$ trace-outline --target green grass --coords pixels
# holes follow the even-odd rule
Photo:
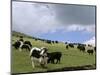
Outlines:
[[[24,37],[24,40],[28,40],[31,41],[31,42],[34,48],[35,47],[39,47],[39,48],[43,46],[48,48],[48,51],[51,52],[59,51],[62,52],[63,56],[62,54],[61,63],[59,64],[49,64],[47,65],[47,69],[45,69],[41,68],[38,64],[36,64],[37,66],[33,69],[32,70],[31,62],[29,56],[29,52],[25,51],[20,52],[14,48],[12,46],[12,59],[11,63],[12,61],[11,67],[12,65],[11,70],[12,68],[12,73],[20,73],[35,72],[39,72],[44,71],[51,70],[59,68],[68,67],[74,67],[88,65],[92,65],[96,63],[95,60],[95,53],[92,55],[88,55],[88,53],[84,53],[80,52],[77,48],[69,48],[68,51],[63,43],[55,44],[49,45],[51,44],[47,44],[43,42],[39,41],[35,41],[34,39],[26,37],[25,39]],[[20,38],[13,36],[12,39],[12,43],[13,43]]]

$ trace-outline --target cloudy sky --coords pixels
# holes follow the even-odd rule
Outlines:
[[[75,5],[55,4],[39,3],[27,2],[23,2],[13,1],[12,4],[12,30],[24,33],[29,35],[38,37],[46,39],[55,40],[63,41],[76,42],[83,43],[89,41],[93,38],[95,38],[95,7],[93,6],[85,6]]]

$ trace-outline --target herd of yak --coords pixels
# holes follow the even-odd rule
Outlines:
[[[79,44],[78,42],[77,46],[77,50],[78,48],[81,52],[85,53],[87,50],[87,52],[89,55],[93,55],[94,52],[96,52],[96,47],[92,47],[94,46],[88,44],[88,49],[86,49],[86,44]],[[66,49],[70,48],[68,47],[74,48],[74,44],[73,44],[69,43],[71,44],[66,45]]]
[[[41,65],[42,66],[46,65],[44,64],[53,63],[53,64],[57,63],[55,64],[60,63],[61,58],[62,56],[62,52],[53,52],[49,53],[47,48],[43,47],[39,48],[35,47],[32,47],[32,45],[30,41],[24,41],[22,36],[21,35],[20,39],[15,42],[13,43],[15,44],[12,44],[13,47],[18,50],[21,51],[24,49],[28,50],[30,53],[30,57],[33,57],[31,58],[33,69],[34,67],[34,61],[36,61],[36,58],[38,60]],[[96,47],[93,47],[91,45],[88,45],[88,47],[92,47],[93,48],[91,48],[87,50],[86,49],[86,45],[84,44],[77,43],[79,44],[75,43],[69,43],[65,42],[66,48],[68,51],[69,47],[74,48],[74,45],[78,44],[77,45],[77,50],[78,48],[81,52],[85,53],[86,51],[89,55],[93,55],[94,52],[96,52]],[[46,40],[40,39],[35,39],[36,41],[39,40],[44,41],[49,44],[60,43],[57,41]]]

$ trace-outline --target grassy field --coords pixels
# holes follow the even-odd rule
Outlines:
[[[66,67],[76,67],[81,66],[90,65],[94,66],[92,68],[88,68],[88,67],[85,69],[90,69],[95,68],[95,65],[93,65],[97,62],[95,62],[96,58],[95,57],[95,53],[92,55],[88,55],[88,53],[83,53],[79,51],[76,47],[74,48],[70,48],[67,50],[65,46],[66,45],[62,43],[54,44],[51,45],[40,41],[35,41],[34,39],[26,37],[24,37],[24,40],[28,40],[31,41],[33,47],[39,47],[39,48],[43,46],[48,48],[48,51],[51,52],[59,51],[62,52],[63,56],[62,54],[61,63],[59,64],[49,64],[48,63],[47,68],[44,69],[37,65],[33,70],[31,64],[31,63],[29,55],[29,52],[28,51],[24,51],[20,52],[14,48],[12,46],[12,53],[11,57],[12,55],[12,61],[11,59],[12,64],[11,65],[11,69],[12,73],[21,73],[36,72],[46,72],[50,70],[60,69]],[[12,43],[14,43],[17,39],[18,41],[18,37],[14,36],[12,36]]]

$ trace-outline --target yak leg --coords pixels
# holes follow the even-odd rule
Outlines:
[[[32,66],[33,70],[35,67],[33,59],[33,57],[31,57]]]
[[[61,62],[59,61],[61,60],[57,59],[56,64],[59,63]]]
[[[35,68],[34,62],[32,60],[32,67]]]
[[[22,50],[20,47],[19,49],[20,53]]]
[[[56,60],[56,65],[58,62],[58,60]]]
[[[53,59],[51,59],[51,63],[55,64],[55,60]]]

